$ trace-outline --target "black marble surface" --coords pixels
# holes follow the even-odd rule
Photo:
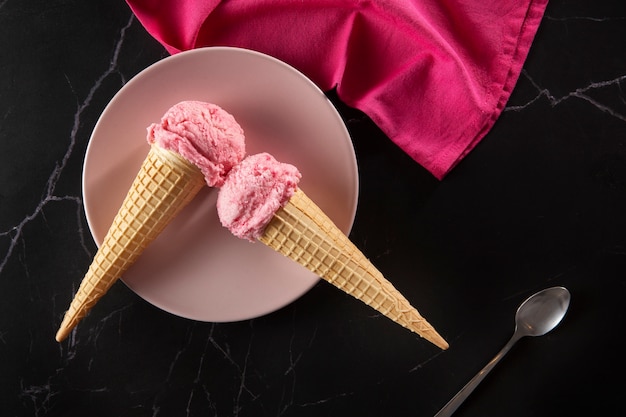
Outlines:
[[[562,326],[544,337],[523,339],[458,411],[458,416],[577,416],[622,414],[625,364],[626,228],[626,4],[621,0],[574,1],[552,0],[509,104],[491,132],[447,178],[439,182],[399,150],[367,118],[334,99],[353,137],[360,169],[360,203],[351,238],[448,339],[452,347],[444,353],[323,282],[289,306],[266,316],[244,322],[213,324],[178,318],[155,308],[118,282],[82,323],[74,338],[59,344],[53,338],[63,314],[96,250],[83,213],[81,186],[82,162],[90,134],[107,101],[136,73],[167,55],[157,42],[149,36],[122,1],[81,1],[1,0],[0,5],[0,416],[432,416],[499,350],[512,334],[516,305],[536,290],[560,284],[571,289],[572,305]]]

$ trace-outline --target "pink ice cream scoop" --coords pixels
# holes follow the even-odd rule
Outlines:
[[[277,161],[274,157],[267,153],[261,153],[246,157],[241,163],[232,169],[219,192],[217,202],[217,210],[222,225],[227,228],[236,236],[253,242],[262,235],[265,228],[276,212],[288,201],[295,191],[301,175],[295,166]]]
[[[223,184],[228,172],[242,160],[245,154],[244,132],[233,116],[215,104],[197,101],[183,101],[171,107],[162,117],[160,123],[155,123],[149,126],[147,139],[150,144],[155,144],[167,150],[177,153],[198,167],[204,175],[207,185],[211,187],[219,187]]]

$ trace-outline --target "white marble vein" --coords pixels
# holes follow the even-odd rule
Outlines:
[[[82,205],[82,198],[75,196],[55,194],[56,186],[62,173],[74,151],[76,144],[78,131],[81,125],[81,119],[83,114],[89,107],[94,96],[100,88],[104,80],[116,73],[124,84],[125,80],[118,70],[118,57],[125,39],[126,32],[134,22],[134,14],[130,18],[126,24],[120,31],[120,35],[114,46],[108,68],[97,78],[85,98],[81,101],[77,100],[77,109],[73,116],[73,121],[69,136],[69,143],[66,151],[62,159],[58,161],[49,176],[40,201],[31,212],[26,214],[18,224],[0,233],[0,238],[9,238],[9,248],[0,261],[0,275],[18,245],[22,238],[24,227],[40,216],[45,216],[45,208],[52,203],[70,201],[76,205],[78,231],[82,246],[86,253],[89,253],[84,237],[83,229],[80,220]],[[71,83],[68,78],[67,81],[71,89]],[[5,4],[6,0],[0,6],[1,7]]]
[[[355,395],[355,392],[339,392],[341,393],[324,398],[318,399],[318,400],[300,404],[298,405],[303,408],[321,405],[338,399],[341,398],[349,397]]]
[[[536,95],[525,103],[520,105],[511,105],[506,107],[503,111],[520,111],[532,105],[542,98],[547,100],[551,107],[555,107],[567,100],[576,99],[584,100],[598,109],[622,121],[626,121],[626,114],[620,112],[603,103],[598,100],[591,97],[589,93],[593,91],[612,87],[616,88],[623,100],[624,95],[622,89],[622,83],[626,81],[626,74],[612,79],[595,82],[591,82],[587,85],[576,89],[566,94],[559,97],[554,95],[549,89],[541,86],[524,70],[522,74],[532,85],[537,91]]]
[[[290,377],[289,381],[286,380],[285,383],[280,401],[277,406],[278,410],[277,416],[281,416],[287,412],[291,407],[295,405],[295,395],[297,384],[297,375],[296,368],[298,364],[304,356],[307,351],[312,348],[313,344],[316,339],[318,329],[316,325],[305,344],[300,350],[296,352],[294,345],[297,333],[296,312],[294,308],[292,318],[292,329],[288,347],[288,355],[289,361],[287,369],[285,370],[283,374],[285,378]]]
[[[193,414],[191,406],[194,401],[197,391],[201,388],[201,393],[209,408],[214,408],[214,404],[212,402],[209,389],[203,381],[203,374],[202,372],[210,342],[210,338],[207,338],[205,342],[204,348],[200,357],[195,378],[193,382],[193,386],[190,391],[186,406],[186,416],[192,416]],[[212,335],[215,328],[215,323],[212,323],[210,333]],[[199,402],[202,399],[198,399]]]
[[[407,372],[411,373],[417,371],[424,367],[427,364],[438,357],[439,356],[445,352],[441,351],[423,361],[422,361],[416,365]]]
[[[89,108],[92,99],[106,78],[113,74],[118,73],[117,67],[119,53],[124,42],[126,32],[133,22],[135,17],[131,17],[122,29],[113,49],[113,53],[108,67],[98,78],[82,101],[77,100],[76,110],[72,117],[72,125],[69,135],[69,143],[66,151],[62,159],[56,163],[46,182],[40,201],[30,213],[25,214],[22,220],[16,225],[0,233],[0,238],[9,238],[9,248],[0,261],[0,274],[19,245],[24,245],[23,230],[28,224],[40,216],[45,220],[45,210],[49,205],[60,202],[72,202],[76,207],[75,216],[79,234],[84,251],[90,253],[83,239],[83,233],[81,221],[82,200],[79,196],[63,195],[56,195],[56,188],[58,181],[74,151],[83,114]],[[73,331],[66,344],[58,344],[59,354],[63,361],[58,369],[41,384],[28,384],[23,378],[20,382],[21,399],[25,403],[29,403],[34,411],[34,416],[47,415],[53,402],[53,398],[56,394],[52,388],[54,380],[58,377],[64,366],[68,365],[77,354],[77,341],[76,336]],[[100,324],[90,335],[90,339],[95,343],[104,324]],[[114,317],[120,315],[123,308],[110,314],[102,320],[105,323]],[[91,392],[102,392],[105,388],[86,389]],[[21,262],[28,276],[28,272],[25,262]],[[0,333],[0,342],[4,343],[3,333]],[[32,346],[35,337],[31,334],[30,338]],[[0,3],[1,8],[7,1]],[[120,75],[122,82],[126,81]],[[71,88],[70,80],[67,81]],[[53,296],[52,304],[55,305]]]
[[[545,20],[566,22],[571,21],[577,21],[602,22],[619,21],[626,20],[626,17],[622,17],[618,16],[614,17],[601,17],[579,16],[573,16],[557,17],[546,15],[544,16]]]
[[[109,327],[109,323],[115,321],[117,322],[117,331],[119,336],[121,336],[121,329],[123,314],[124,311],[132,306],[129,304],[121,307],[117,309],[112,311],[98,321],[94,326],[90,327],[88,332],[87,341],[91,343],[96,347],[100,334],[105,327]],[[76,333],[77,327],[71,332]]]
[[[253,335],[251,334],[242,366],[238,368],[240,368],[239,380],[239,384],[234,402],[233,409],[233,416],[239,416],[239,414],[243,408],[242,401],[242,396],[244,392],[249,394],[252,398],[252,400],[256,399],[257,395],[253,394],[246,385],[248,373],[248,367],[251,351]]]
[[[49,382],[43,385],[37,386],[29,386],[25,387],[23,381],[21,381],[21,393],[23,398],[32,403],[35,417],[42,415],[43,416],[48,414],[54,393]]]

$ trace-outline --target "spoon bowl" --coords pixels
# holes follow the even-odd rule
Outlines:
[[[544,335],[556,327],[561,321],[565,315],[568,309],[571,297],[569,291],[562,287],[552,287],[536,293],[524,301],[519,307],[516,313],[515,321],[516,325],[516,332],[519,332],[520,336],[540,336]]]
[[[568,309],[571,297],[570,293],[565,287],[551,287],[538,292],[526,299],[518,308],[515,315],[515,332],[509,341],[495,357],[454,396],[434,417],[446,417],[452,415],[484,378],[519,339],[525,336],[540,336],[544,335],[556,327],[563,319]]]

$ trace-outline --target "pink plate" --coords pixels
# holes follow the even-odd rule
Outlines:
[[[197,49],[168,57],[144,70],[125,85],[108,104],[93,131],[85,158],[83,177],[83,194],[88,225],[97,244],[101,243],[149,148],[146,139],[146,126],[158,121],[172,105],[185,100],[198,100],[216,103],[234,115],[245,130],[247,154],[268,151],[279,160],[296,165],[302,173],[301,188],[318,203],[346,234],[352,228],[358,198],[358,170],[352,142],[341,118],[332,104],[310,80],[288,65],[264,54],[237,48],[216,47]],[[249,319],[275,311],[306,293],[320,279],[302,267],[259,243],[252,243],[238,239],[220,225],[215,208],[217,190],[206,187],[147,249],[122,279],[133,291],[152,304],[175,315],[202,321],[223,322]]]

